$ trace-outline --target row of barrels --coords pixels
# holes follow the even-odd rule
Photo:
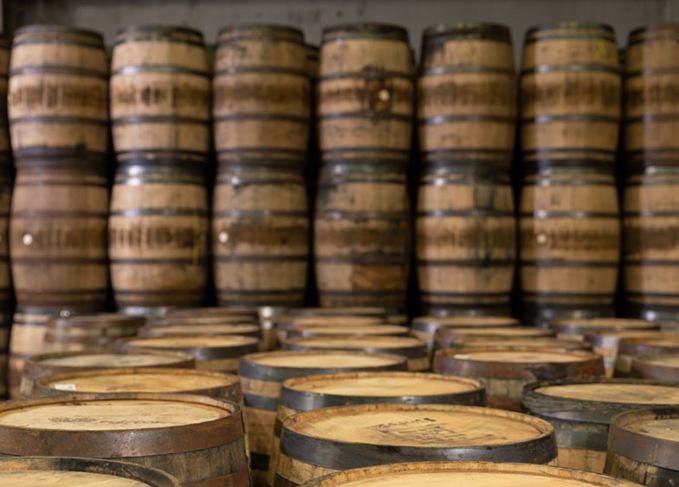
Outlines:
[[[351,468],[412,461],[457,460],[554,464],[598,472],[603,470],[609,426],[612,422],[606,473],[653,485],[652,480],[677,477],[677,466],[651,454],[660,443],[665,448],[676,448],[677,363],[675,358],[673,381],[604,380],[602,357],[575,348],[582,333],[639,326],[640,331],[657,334],[654,341],[677,354],[677,336],[648,331],[651,323],[614,323],[592,320],[585,322],[556,322],[552,331],[560,333],[557,341],[573,343],[572,351],[562,348],[518,349],[506,338],[504,350],[470,349],[436,351],[433,374],[403,371],[414,367],[407,353],[390,343],[382,349],[345,349],[341,337],[339,345],[301,351],[292,350],[249,354],[240,358],[240,388],[235,387],[239,379],[217,372],[138,367],[178,365],[205,360],[197,350],[189,354],[164,350],[84,351],[33,357],[30,395],[50,398],[6,405],[0,413],[0,432],[6,427],[14,434],[24,434],[35,453],[53,455],[84,455],[81,446],[66,447],[57,424],[73,423],[72,414],[80,417],[74,430],[88,429],[90,442],[87,457],[107,446],[95,442],[96,432],[112,421],[125,437],[127,428],[145,430],[144,421],[157,425],[169,420],[162,410],[185,411],[175,423],[192,422],[192,427],[209,431],[188,396],[158,396],[162,393],[200,393],[243,402],[252,471],[273,485],[297,485],[323,475]],[[145,456],[153,450],[150,440],[135,455],[115,457],[163,468],[182,480],[216,473],[217,465],[189,471],[168,461],[167,455]],[[285,329],[286,336],[301,336],[315,325],[321,331],[329,326],[322,310],[294,310],[279,322],[298,323]],[[399,325],[387,324],[387,316],[371,313],[362,324],[346,324],[345,328],[384,326],[388,333],[363,342],[379,344],[383,338],[403,338],[387,334]],[[515,406],[494,402],[498,395],[517,394],[525,409],[534,416],[482,407],[485,403],[513,410]],[[21,456],[27,451],[21,438],[15,438],[1,453]],[[638,422],[642,421],[647,443],[628,444]],[[29,440],[49,436],[49,453]],[[623,414],[619,427],[616,414],[651,407],[664,409]],[[480,319],[470,319],[468,329],[485,329]],[[176,449],[191,448],[187,439],[177,437]],[[517,324],[505,321],[503,330],[522,330]],[[454,360],[468,362],[467,368],[453,368]],[[420,323],[433,323],[437,317],[421,318]],[[168,322],[181,318],[181,314],[167,317]],[[185,461],[200,461],[186,454]],[[221,309],[223,327],[227,311]],[[203,412],[209,403],[200,401]],[[239,476],[234,485],[244,485]],[[155,323],[150,328],[169,326]]]
[[[630,313],[655,319],[675,316],[673,175],[671,83],[677,25],[660,25],[632,32],[626,53],[624,90],[613,30],[600,24],[564,23],[528,30],[517,91],[509,30],[503,26],[473,23],[428,29],[424,35],[421,69],[417,77],[405,29],[379,24],[356,24],[326,28],[318,60],[297,29],[279,26],[229,27],[220,32],[213,67],[200,33],[183,27],[143,27],[122,29],[116,36],[110,68],[100,34],[66,27],[30,26],[18,30],[13,41],[9,82],[9,122],[17,172],[9,231],[14,286],[18,305],[30,315],[103,309],[107,298],[109,258],[114,299],[121,310],[144,312],[170,305],[199,305],[204,298],[211,252],[218,302],[230,305],[300,305],[304,299],[309,253],[313,254],[320,303],[327,306],[372,305],[404,308],[412,248],[407,176],[415,111],[422,164],[415,227],[420,299],[425,312],[491,314],[508,313],[518,247],[519,280],[526,317],[537,322],[572,315],[610,315],[617,280],[623,216],[624,285]],[[311,248],[304,166],[307,161],[312,91],[315,84],[320,170]],[[624,102],[624,155],[627,177],[623,211],[619,209],[613,174],[622,98]],[[509,173],[517,120],[520,126],[522,183],[517,233]],[[106,163],[109,105],[117,170],[109,204]],[[208,156],[212,139],[218,162],[213,204],[208,205]]]

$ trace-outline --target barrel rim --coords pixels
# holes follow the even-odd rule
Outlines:
[[[164,471],[156,468],[126,461],[81,457],[26,456],[20,457],[6,457],[0,458],[0,473],[5,471],[3,467],[7,468],[8,464],[10,468],[17,466],[36,469],[31,471],[56,470],[63,471],[83,472],[108,475],[135,480],[140,480],[145,483],[150,482],[149,487],[182,487],[175,477]]]
[[[349,483],[358,482],[362,480],[389,475],[395,475],[412,473],[426,473],[419,470],[423,468],[433,473],[458,472],[473,473],[479,472],[538,475],[548,477],[588,482],[601,487],[639,487],[636,483],[600,474],[567,468],[546,465],[522,463],[502,463],[479,461],[463,461],[427,462],[423,461],[392,464],[353,469],[335,472],[306,482],[302,487],[339,487]]]
[[[14,41],[16,41],[18,36],[25,34],[54,33],[70,33],[89,37],[103,48],[104,44],[104,39],[101,33],[92,29],[84,28],[61,24],[41,23],[31,24],[20,27],[14,31]],[[52,39],[49,41],[58,43],[59,39]]]
[[[426,49],[427,44],[436,40],[440,37],[445,37],[439,42],[445,42],[445,40],[471,39],[504,41],[511,44],[511,30],[507,25],[493,22],[475,21],[461,21],[448,24],[440,23],[426,28],[423,32],[423,45]]]
[[[236,41],[234,40],[222,40],[222,35],[243,33],[245,37],[260,37],[264,41],[269,37],[273,40],[279,39],[278,35],[281,35],[291,42],[294,42],[304,46],[304,33],[300,28],[290,25],[275,23],[244,23],[224,26],[219,29],[217,35],[217,46]]]
[[[614,28],[610,25],[605,23],[593,21],[563,21],[539,24],[533,25],[526,30],[526,39],[536,33],[545,31],[565,29],[597,29],[610,34],[614,34],[615,32]]]
[[[637,330],[641,331],[648,330],[655,330],[659,329],[659,324],[650,321],[634,318],[600,317],[601,318],[594,317],[592,318],[575,318],[571,319],[565,318],[557,319],[549,321],[549,328],[559,333],[566,332],[570,334],[585,334],[590,331],[632,331]],[[592,323],[610,322],[610,325],[598,326],[592,326]]]
[[[169,324],[154,326],[146,326],[139,329],[138,337],[143,338],[193,336],[197,335],[202,336],[237,335],[260,337],[262,329],[258,324],[250,323],[235,323],[213,324],[209,323],[205,324],[201,324],[169,323]],[[203,326],[208,327],[216,326],[218,328],[214,331],[206,331],[199,328]],[[168,333],[168,328],[174,327],[188,328],[180,331],[176,331]],[[192,326],[200,330],[191,332]],[[231,327],[235,328],[232,333],[228,333]]]
[[[189,353],[168,350],[154,349],[143,349],[125,350],[118,348],[96,348],[87,350],[66,352],[54,352],[32,355],[26,359],[26,364],[33,364],[40,367],[46,360],[92,355],[118,355],[143,354],[173,356],[179,362],[193,362],[194,358]],[[45,364],[49,367],[55,366],[57,367],[74,368],[78,368],[78,366],[71,366],[64,364]]]
[[[140,39],[132,37],[139,34],[148,34],[152,37],[161,40],[166,37],[169,40],[178,41],[172,38],[172,34],[185,34],[198,37],[201,43],[203,43],[204,37],[201,31],[195,28],[181,25],[165,24],[133,24],[121,27],[116,30],[115,37],[115,44],[126,42],[133,42]],[[127,36],[132,36],[131,39],[126,39]]]
[[[628,41],[628,45],[659,40],[669,38],[675,38],[679,37],[679,22],[673,22],[662,22],[649,24],[640,26],[633,29],[629,32]],[[651,35],[650,38],[646,36]]]
[[[411,322],[411,328],[423,331],[434,331],[439,328],[446,327],[464,328],[467,327],[472,329],[476,328],[497,327],[508,327],[521,326],[520,321],[514,317],[508,316],[504,317],[500,316],[449,316],[421,315],[413,318]],[[485,324],[486,320],[490,321],[494,320],[505,321],[506,325],[498,324]],[[442,323],[450,320],[462,322],[454,324]],[[463,321],[475,321],[477,320],[484,323],[463,323]]]
[[[235,359],[239,358],[244,354],[256,350],[259,344],[259,340],[254,337],[239,335],[210,335],[204,336],[198,335],[180,336],[152,337],[134,337],[117,339],[115,343],[126,350],[131,350],[153,348],[160,350],[174,350],[183,351],[189,353],[195,357],[196,361],[201,361],[234,358]],[[152,346],[136,345],[132,344],[133,341],[164,340],[181,339],[184,338],[203,338],[205,345],[187,346],[182,345]],[[222,337],[230,339],[236,339],[232,345],[222,345],[210,346],[210,340],[217,337]]]
[[[366,335],[362,336],[330,335],[323,336],[301,337],[288,338],[282,343],[285,350],[314,350],[314,344],[299,343],[303,341],[308,341],[312,342],[317,341],[337,339],[342,340],[364,340],[366,343],[365,347],[361,346],[355,348],[340,345],[336,349],[332,345],[319,349],[322,350],[349,351],[353,350],[364,351],[372,353],[390,353],[402,355],[411,358],[419,358],[427,355],[427,343],[418,337],[410,336],[376,336]],[[380,346],[380,344],[375,342],[376,339],[383,339],[404,341],[399,339],[408,339],[413,341],[412,345],[400,344],[392,347]]]
[[[380,39],[400,41],[408,43],[408,29],[403,26],[389,23],[373,22],[355,22],[353,23],[344,23],[326,27],[322,30],[322,44],[330,42],[349,39],[362,38]]]
[[[409,335],[410,328],[407,326],[390,324],[386,323],[364,324],[349,324],[345,326],[332,324],[327,327],[321,325],[305,324],[295,325],[286,329],[287,338],[303,338],[317,336],[333,336],[333,333],[326,334],[327,328],[341,329],[354,332],[344,334],[338,331],[335,336],[405,336]]]
[[[679,359],[679,351],[675,353],[642,355],[632,357],[630,372],[630,376],[651,380],[660,381],[664,383],[674,384],[678,383],[679,365],[673,365],[662,363],[662,360],[666,358],[674,358]]]
[[[142,316],[127,315],[120,313],[112,313],[102,312],[104,313],[82,314],[73,315],[66,317],[51,317],[46,326],[56,328],[82,327],[82,326],[102,328],[112,325],[128,325],[131,327],[143,327],[146,323],[146,317]]]

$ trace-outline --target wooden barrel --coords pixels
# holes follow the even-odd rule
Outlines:
[[[108,190],[104,166],[90,164],[76,157],[22,159],[16,161],[17,171],[12,200],[10,223],[10,246],[12,273],[17,305],[23,307],[38,307],[55,309],[70,308],[81,310],[102,310],[106,308],[108,288],[108,267],[106,247],[106,227],[108,215]]]
[[[214,485],[219,483],[236,486],[249,486],[249,476],[244,437],[242,412],[237,404],[204,396],[177,394],[136,394],[62,396],[10,402],[0,407],[0,435],[3,439],[0,454],[9,455],[71,456],[123,460],[162,470],[176,477],[182,485]]]
[[[261,162],[257,164],[228,161],[221,162],[215,186],[212,223],[212,235],[213,263],[218,302],[222,305],[263,306],[298,306],[304,303],[309,249],[309,213],[305,181],[300,169],[270,166]]]
[[[10,160],[12,151],[10,141],[7,116],[8,110],[8,80],[10,61],[9,40],[4,36],[0,36],[0,162],[2,169],[2,175],[6,177],[10,177]]]
[[[557,161],[567,164],[577,162],[595,165],[612,163],[616,156],[621,104],[621,84],[619,58],[613,29],[607,25],[592,23],[564,22],[530,28],[526,34],[523,53],[522,68],[520,80],[522,153],[525,162]]]
[[[259,24],[226,27],[219,31],[215,66],[213,111],[215,148],[220,161],[232,160],[247,163],[255,163],[265,161],[270,164],[277,161],[291,163],[300,168],[304,165],[306,156],[310,110],[310,83],[308,73],[306,52],[301,31],[289,26]]]
[[[82,485],[108,485],[120,487],[181,487],[176,478],[160,470],[142,466],[132,463],[83,458],[59,457],[5,457],[0,460],[0,483],[17,487],[26,487],[50,484],[55,486]]]
[[[596,377],[605,375],[602,359],[598,355],[581,351],[563,351],[508,349],[503,350],[483,349],[463,349],[461,350],[440,350],[435,353],[433,364],[433,370],[438,373],[469,377],[478,381],[486,387],[487,402],[489,406],[512,410],[521,410],[521,403],[524,386],[531,382],[540,380]]]
[[[185,27],[142,25],[121,28],[116,34],[111,63],[111,111],[113,142],[118,160],[143,157],[153,159],[179,158],[186,156],[203,158],[207,157],[210,145],[210,103],[211,97],[210,70],[202,33]]]
[[[367,486],[376,487],[385,487],[396,484],[417,486],[430,485],[463,485],[470,487],[531,485],[531,484],[555,487],[571,487],[575,484],[581,487],[639,487],[639,484],[592,473],[541,465],[521,464],[509,464],[486,462],[464,462],[460,461],[446,462],[429,462],[401,463],[342,471],[309,481],[307,485],[311,487]]]
[[[195,306],[204,303],[207,280],[208,227],[208,202],[205,181],[199,170],[172,157],[172,159],[127,161],[118,167],[112,191],[109,227],[109,251],[111,263],[111,280],[117,309],[137,314],[171,306]]]
[[[636,337],[625,337],[619,342],[618,349],[618,354],[615,365],[614,377],[629,377],[631,370],[632,359],[637,356],[652,355],[660,355],[672,353],[679,353],[679,333],[657,333],[652,336]]]
[[[33,355],[26,359],[18,387],[16,397],[27,397],[33,395],[35,380],[43,376],[87,370],[92,370],[118,368],[132,368],[137,369],[150,367],[155,368],[195,368],[195,359],[190,355],[185,353],[149,350],[122,351],[113,349],[96,349],[86,351],[50,353]]]
[[[614,418],[610,427],[609,446],[605,469],[605,473],[623,479],[631,480],[651,486],[672,485],[679,477],[679,469],[676,460],[679,456],[679,407],[638,411],[630,411]]]
[[[80,370],[43,376],[34,381],[34,396],[41,396],[99,394],[151,393],[156,394],[195,394],[224,399],[238,403],[243,400],[238,376],[202,370],[166,368],[124,368],[89,370]]]
[[[471,335],[454,339],[453,341],[447,343],[445,348],[456,349],[494,349],[498,350],[515,349],[531,350],[592,351],[592,346],[585,342],[580,342],[569,340],[562,340],[551,337],[515,337],[511,336],[499,337],[488,337]]]
[[[527,320],[542,325],[553,319],[598,316],[613,316],[613,301],[617,282],[620,245],[620,226],[617,193],[613,172],[596,172],[588,170],[559,169],[548,162],[543,169],[525,176],[521,195],[520,227],[520,271],[521,289],[524,311]]]
[[[654,337],[658,332],[653,330],[649,331],[617,331],[614,330],[610,331],[599,331],[585,334],[585,342],[590,343],[594,352],[603,357],[607,377],[611,378],[614,374],[616,361],[618,356],[618,349],[620,341],[625,338],[648,337]]]
[[[190,326],[215,325],[222,326],[247,325],[257,325],[259,320],[246,315],[225,315],[221,316],[203,315],[196,316],[182,315],[164,315],[160,317],[147,319],[147,325],[155,327],[170,326],[179,326],[177,325]]]
[[[371,353],[383,353],[399,355],[407,358],[409,371],[424,371],[430,369],[430,362],[426,343],[414,337],[394,336],[317,336],[311,337],[288,338],[283,344],[283,348],[290,350],[328,350],[363,351]]]
[[[279,316],[276,321],[276,327],[279,340],[282,341],[287,337],[287,331],[291,328],[298,326],[314,326],[318,327],[337,326],[357,326],[386,324],[384,316],[358,316],[337,314],[339,315],[299,315],[301,316],[285,315]]]
[[[259,320],[259,312],[257,308],[249,307],[216,307],[211,307],[171,308],[166,311],[165,319],[186,318],[194,318],[221,317],[225,318],[230,317],[241,317],[244,319]]]
[[[511,317],[447,316],[420,316],[413,319],[411,325],[413,335],[425,341],[430,349],[433,347],[433,342],[435,334],[438,329],[443,327],[460,328],[488,328],[511,327],[519,325],[519,321]]]
[[[93,315],[81,315],[66,317],[55,317],[50,319],[46,325],[44,340],[51,352],[63,352],[84,350],[101,347],[112,346],[115,339],[136,336],[146,320],[144,318],[113,313],[102,313]]]
[[[274,485],[278,458],[280,451],[280,434],[283,422],[289,417],[300,412],[328,407],[358,404],[395,403],[418,404],[440,404],[485,405],[484,388],[476,381],[457,377],[415,372],[360,372],[319,375],[289,379],[283,383],[276,419],[272,455],[269,465],[268,485]]]
[[[292,308],[286,311],[286,316],[313,316],[318,317],[341,316],[355,316],[379,318],[383,318],[387,323],[399,325],[406,325],[408,322],[408,316],[401,311],[393,308],[377,307],[306,307],[302,308]]]
[[[664,386],[659,383],[647,381],[611,379],[595,379],[587,381],[579,380],[549,381],[530,384],[524,390],[523,406],[530,413],[550,422],[555,428],[559,454],[558,459],[559,466],[598,473],[603,472],[606,456],[609,425],[613,417],[619,413],[633,409],[640,409],[657,406],[670,406],[679,404],[679,386]]]
[[[108,142],[108,81],[109,67],[101,34],[92,31],[57,25],[31,25],[18,29],[15,33],[12,48],[9,85],[8,106],[13,151],[16,158],[21,159],[28,156],[41,158],[57,156],[75,157],[85,165],[105,161]]]
[[[252,324],[241,324],[237,323],[231,324],[202,324],[171,324],[160,326],[147,326],[140,329],[139,336],[144,337],[167,337],[171,336],[214,335],[239,335],[257,338],[261,338],[262,334],[260,326]]]
[[[533,327],[514,326],[512,327],[498,327],[470,328],[444,327],[440,328],[435,332],[434,339],[434,349],[447,348],[454,347],[459,340],[474,337],[490,339],[505,339],[509,340],[513,339],[538,338],[553,337],[555,333],[551,330]]]
[[[552,462],[557,454],[553,428],[544,420],[517,413],[470,406],[418,404],[369,404],[327,408],[300,413],[289,418],[283,424],[281,434],[281,454],[278,463],[275,486],[297,485],[339,470],[412,461],[455,460],[510,462],[545,464]]]
[[[282,383],[288,379],[312,375],[381,370],[406,370],[406,360],[398,355],[374,354],[358,352],[312,351],[305,352],[277,351],[273,352],[248,355],[241,360],[239,373],[244,397],[246,426],[250,451],[251,466],[256,483],[263,482],[269,467],[269,463],[272,447],[276,414]]]
[[[516,251],[515,238],[514,205],[508,173],[513,151],[516,108],[516,89],[510,31],[506,26],[484,23],[461,23],[448,26],[442,25],[426,29],[423,36],[422,65],[418,83],[418,114],[420,147],[425,163],[419,185],[417,220],[417,256],[421,306],[425,312],[460,314],[508,314]]]
[[[646,379],[669,383],[677,383],[679,376],[679,352],[673,354],[644,356],[635,357],[632,359],[631,372],[631,376]]]
[[[301,325],[295,326],[287,330],[287,338],[305,337],[326,336],[405,336],[410,334],[410,328],[403,326],[383,324],[346,326],[344,325]]]
[[[200,369],[232,373],[237,371],[240,357],[258,351],[258,338],[234,335],[183,336],[144,337],[127,339],[120,341],[120,347],[126,350],[155,349],[183,352],[194,356],[196,363],[196,368]]]
[[[580,341],[584,340],[586,335],[598,332],[615,331],[647,331],[658,330],[658,324],[643,320],[637,319],[611,318],[591,318],[587,319],[572,319],[554,320],[549,323],[549,327],[556,332],[557,338],[564,339],[578,340]]]

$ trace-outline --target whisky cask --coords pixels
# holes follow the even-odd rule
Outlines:
[[[155,368],[185,368],[194,369],[196,360],[190,355],[185,353],[149,350],[123,351],[112,349],[96,349],[86,351],[50,353],[34,355],[27,358],[20,379],[17,397],[27,397],[34,394],[34,386],[35,380],[43,376],[87,370],[122,368],[132,368],[137,369],[150,367]]]
[[[47,375],[39,378],[34,382],[34,396],[43,396],[97,394],[117,394],[140,393],[167,394],[193,394],[228,400],[238,403],[243,400],[238,376],[202,370],[171,368],[114,368],[116,369],[80,370]]]
[[[204,396],[175,394],[148,394],[85,395],[76,397],[60,396],[12,402],[0,407],[0,434],[3,446],[0,453],[13,456],[35,455],[46,456],[71,456],[123,460],[162,470],[175,477],[183,485],[215,485],[219,483],[237,486],[248,486],[249,480],[243,426],[242,412],[237,404]]]
[[[281,453],[278,464],[275,486],[299,485],[316,478],[339,470],[412,461],[457,460],[548,464],[556,458],[556,447],[553,428],[544,420],[517,413],[487,408],[454,405],[369,404],[327,408],[300,413],[289,418],[283,424],[281,435]]]
[[[416,486],[433,485],[451,485],[462,484],[469,487],[484,487],[490,485],[501,487],[509,487],[535,485],[554,487],[570,487],[574,485],[581,487],[639,487],[639,484],[592,473],[541,465],[459,461],[445,462],[431,462],[401,463],[342,471],[309,481],[306,485],[310,487],[336,487],[348,485],[355,487],[367,486],[376,487],[385,487],[396,484]]]
[[[605,473],[612,476],[645,484],[651,486],[670,486],[679,479],[679,470],[676,460],[679,455],[679,407],[665,408],[631,411],[616,416],[611,422]]]
[[[618,356],[618,349],[620,341],[625,338],[648,337],[653,337],[659,332],[654,330],[645,331],[641,330],[633,331],[619,331],[612,330],[608,331],[599,331],[585,334],[584,341],[590,343],[594,352],[603,357],[607,377],[611,378],[614,374],[616,361]]]
[[[485,405],[484,388],[476,381],[457,377],[415,372],[360,372],[319,375],[289,379],[283,383],[276,418],[272,455],[269,465],[269,486],[274,484],[280,445],[280,432],[284,421],[289,417],[300,412],[328,407],[358,404],[395,403],[418,404],[440,404]]]
[[[609,428],[612,418],[622,412],[634,409],[643,409],[656,406],[671,406],[679,404],[679,387],[661,385],[657,382],[635,380],[605,379],[593,379],[589,380],[568,380],[539,382],[528,385],[524,391],[523,406],[530,413],[550,422],[555,428],[559,453],[558,458],[558,466],[599,473],[603,472],[605,462]]]
[[[501,350],[512,349],[533,350],[581,351],[592,351],[592,347],[589,343],[570,340],[562,340],[551,337],[514,337],[510,336],[504,337],[487,337],[470,335],[468,336],[457,338],[447,344],[445,348],[456,349],[472,349]]]
[[[369,325],[354,325],[350,326],[344,325],[315,325],[301,325],[295,326],[287,330],[287,338],[324,336],[406,336],[410,334],[410,328],[403,326],[383,324]]]
[[[286,315],[291,316],[313,316],[317,317],[336,316],[352,316],[375,317],[382,317],[387,323],[399,325],[404,325],[408,323],[408,316],[397,309],[381,307],[315,307],[293,308],[286,311]]]
[[[549,161],[543,164],[543,169],[528,173],[523,182],[519,223],[520,237],[520,271],[521,293],[526,320],[542,325],[553,319],[585,318],[596,316],[613,316],[613,301],[617,282],[620,245],[620,225],[617,192],[612,171],[598,171],[591,169],[560,169]]]
[[[251,324],[242,324],[238,323],[230,324],[171,324],[160,326],[146,326],[139,330],[139,337],[159,337],[204,335],[208,336],[217,335],[239,335],[257,338],[261,338],[262,334],[259,326]]]
[[[230,161],[220,163],[213,199],[212,232],[213,267],[219,305],[262,306],[298,306],[303,304],[306,284],[309,249],[309,213],[305,181],[301,170],[293,168]]]
[[[81,315],[66,317],[55,317],[50,319],[46,325],[44,340],[51,352],[60,352],[77,351],[112,346],[116,339],[136,336],[141,328],[145,324],[146,318],[113,313],[102,313],[91,315]]]
[[[516,251],[514,205],[508,172],[513,150],[516,110],[516,91],[510,30],[502,25],[479,23],[459,23],[448,26],[442,25],[427,29],[423,36],[422,67],[418,81],[418,121],[421,152],[425,163],[419,185],[417,220],[417,258],[421,306],[427,313],[476,314],[508,314]]]
[[[303,352],[281,351],[247,355],[241,359],[239,372],[245,405],[244,409],[253,476],[255,480],[263,482],[268,470],[274,435],[275,420],[282,383],[288,379],[312,375],[381,370],[406,370],[406,358],[395,355],[354,352],[312,351]]]
[[[158,159],[192,157],[207,158],[210,145],[210,104],[211,98],[210,69],[202,33],[185,27],[142,25],[122,28],[116,33],[111,62],[111,108],[112,130],[114,148],[119,161],[141,158]]]
[[[258,352],[258,338],[235,335],[192,335],[188,336],[180,335],[178,336],[143,337],[120,340],[119,345],[122,349],[131,351],[149,348],[159,350],[182,352],[192,355],[195,359],[197,369],[231,373],[237,371],[239,358],[250,353]]]
[[[255,321],[259,319],[259,312],[257,308],[249,307],[196,307],[186,308],[178,307],[168,309],[164,318],[171,319],[182,317],[185,318],[224,317],[222,318],[233,317],[240,317],[250,319]]]
[[[244,164],[290,164],[302,169],[306,158],[310,110],[310,83],[307,65],[307,56],[302,32],[296,28],[276,25],[255,24],[240,26],[231,26],[221,29],[218,35],[213,86],[213,112],[215,148],[220,162],[232,161]]]
[[[131,463],[85,458],[57,457],[5,457],[0,460],[0,483],[17,487],[29,487],[39,485],[47,487],[55,487],[73,485],[89,486],[104,485],[112,487],[180,487],[179,482],[172,476],[160,470]]]
[[[127,161],[118,167],[112,191],[109,227],[109,250],[111,265],[111,279],[115,302],[119,310],[143,315],[170,306],[195,306],[203,304],[207,282],[208,228],[208,202],[205,181],[201,173],[173,156],[169,159]]]
[[[619,343],[614,375],[617,377],[629,377],[631,370],[632,359],[637,356],[671,354],[679,352],[679,333],[658,333],[651,336],[635,337],[625,337]]]
[[[109,66],[101,34],[92,31],[57,25],[29,25],[16,30],[12,46],[8,101],[8,109],[13,153],[18,160],[27,157],[47,158],[64,156],[76,158],[86,166],[90,164],[101,164],[105,163],[108,140],[108,94]]]
[[[335,315],[300,315],[298,316],[285,314],[278,317],[276,321],[276,327],[279,340],[282,341],[287,337],[287,331],[292,328],[298,326],[314,326],[318,327],[337,326],[355,326],[387,324],[384,316],[359,316],[339,314]]]
[[[289,338],[284,341],[283,348],[289,350],[327,350],[362,351],[372,353],[383,353],[399,355],[407,358],[409,371],[424,371],[430,369],[430,362],[426,343],[414,337],[396,336],[316,336],[310,337]]]
[[[413,335],[427,342],[429,349],[433,348],[433,342],[436,331],[440,328],[446,327],[455,328],[470,328],[474,329],[492,327],[490,328],[511,327],[519,325],[519,321],[511,317],[479,316],[428,316],[419,316],[413,319],[411,325]]]
[[[645,379],[658,381],[666,383],[675,383],[679,382],[679,352],[665,355],[638,356],[632,359],[631,370],[631,376]]]
[[[568,319],[554,320],[549,323],[549,327],[556,332],[557,338],[564,339],[578,340],[581,341],[585,339],[585,335],[598,332],[615,331],[649,331],[658,330],[659,326],[655,323],[638,319],[610,318],[590,318],[586,319]]]
[[[159,317],[147,318],[147,325],[155,327],[172,326],[189,326],[210,325],[223,326],[246,325],[257,325],[258,320],[250,316],[238,314],[230,315],[207,315],[197,314],[196,316],[184,315],[170,315],[166,314]]]
[[[539,164],[546,162],[608,166],[615,160],[621,107],[621,83],[619,59],[614,30],[607,25],[592,23],[564,22],[531,28],[526,32],[520,80],[522,153],[524,161]]]
[[[477,380],[485,386],[488,406],[520,411],[524,385],[538,380],[598,377],[605,375],[602,359],[598,355],[582,351],[534,350],[517,348],[501,350],[485,349],[440,350],[435,353],[433,364],[433,370],[438,373],[467,377]]]
[[[17,171],[13,194],[10,221],[10,250],[13,283],[18,306],[51,309],[55,312],[64,308],[72,308],[79,311],[104,310],[107,302],[108,284],[108,268],[106,244],[106,229],[108,214],[108,191],[105,168],[76,157],[42,158],[16,160]]]
[[[505,339],[510,340],[515,339],[538,338],[547,338],[555,336],[554,331],[535,327],[513,326],[511,327],[497,327],[469,328],[445,327],[440,328],[435,332],[434,339],[434,349],[447,348],[453,347],[461,340],[472,337],[482,339]]]

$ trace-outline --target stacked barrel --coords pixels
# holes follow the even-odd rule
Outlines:
[[[322,306],[380,306],[404,309],[409,272],[411,231],[407,183],[407,171],[412,132],[413,92],[413,61],[406,30],[396,26],[380,24],[350,24],[324,29],[320,57],[320,74],[317,92],[317,119],[321,164],[315,212],[314,235],[314,248],[319,301]]]
[[[676,190],[679,179],[679,141],[676,135],[679,124],[679,97],[677,93],[677,81],[679,77],[679,24],[662,24],[631,32],[626,53],[625,82],[624,154],[625,160],[624,225],[624,273],[625,295],[630,315],[653,319],[676,320],[679,313],[679,197]]]
[[[309,219],[305,177],[310,110],[310,83],[307,55],[302,32],[295,28],[268,25],[223,28],[219,34],[214,77],[214,136],[219,165],[213,200],[212,242],[215,280],[218,302],[222,305],[267,306],[297,306],[303,304],[307,274]]]
[[[620,242],[619,212],[614,170],[620,113],[621,85],[618,54],[613,30],[605,25],[585,23],[563,23],[530,29],[525,40],[520,86],[521,96],[522,184],[520,218],[520,277],[524,314],[527,320],[542,324],[553,318],[611,316],[618,273]]]
[[[478,23],[462,23],[451,26],[440,26],[428,29],[424,32],[421,69],[418,88],[418,117],[423,166],[420,180],[417,217],[417,259],[421,306],[426,313],[447,314],[508,314],[516,251],[514,209],[509,173],[513,152],[516,103],[515,77],[510,32],[506,26]]]
[[[169,306],[196,306],[203,303],[207,280],[208,210],[206,171],[210,144],[210,71],[202,33],[182,27],[140,26],[120,30],[116,35],[111,68],[111,109],[113,142],[118,164],[112,191],[109,229],[109,250],[111,261],[111,278],[115,301],[119,310],[139,314],[148,314]]]
[[[17,307],[11,338],[10,383],[15,390],[26,355],[42,352],[45,323],[49,316],[104,309],[107,301],[108,275],[106,244],[106,227],[108,208],[107,163],[108,125],[108,63],[101,35],[95,32],[61,26],[38,25],[21,28],[16,32],[12,48],[8,102],[11,138],[16,170],[10,222],[10,242],[11,264]]]

